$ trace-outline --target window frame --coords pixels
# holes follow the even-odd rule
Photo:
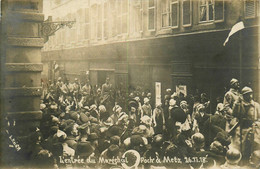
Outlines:
[[[85,15],[84,20],[84,40],[88,40],[91,39],[90,36],[90,32],[91,28],[90,19],[91,18],[90,15],[90,9],[91,9],[88,5],[85,9],[84,7],[84,17]],[[87,14],[86,16],[86,11],[88,11],[88,15]],[[87,20],[87,16],[88,16],[88,22],[86,22]]]
[[[192,0],[182,0],[182,26],[184,27],[188,27],[192,26],[192,12],[193,14],[192,7]],[[190,23],[188,24],[184,24],[184,5],[183,5],[185,1],[190,1]]]
[[[170,5],[169,0],[165,0],[166,2],[165,1],[166,5],[165,3],[166,7],[166,8],[165,12],[166,11],[164,14],[162,6],[161,7],[161,25],[160,25],[162,29],[166,29],[171,27],[170,22],[171,17],[170,16],[171,12],[170,9]],[[163,15],[165,15],[166,13],[166,18],[168,21],[168,22],[167,26],[163,26]]]
[[[102,8],[102,4],[97,4],[97,18],[96,22],[98,23],[96,23],[97,29],[96,27],[97,31],[96,33],[97,35],[97,40],[101,40],[102,38],[103,29],[102,31],[103,24],[103,22],[102,19],[103,21],[102,14],[103,16]],[[100,32],[100,36],[99,34]]]
[[[108,15],[109,11],[108,13],[109,5],[108,1],[105,1],[103,4],[103,25],[102,23],[103,27],[103,32],[102,30],[103,34],[103,38],[106,39],[108,39],[108,33],[109,35],[108,26]]]
[[[121,5],[121,34],[119,35],[123,35],[128,34],[129,30],[129,18],[128,20],[129,14],[129,9],[130,11],[129,6],[129,0],[123,0],[122,0]],[[123,25],[124,27],[123,22],[124,24],[123,20],[124,16],[126,16],[126,32],[123,32]],[[124,3],[126,3],[126,5],[127,11],[123,11],[124,8],[123,7]],[[127,1],[125,2],[123,1]]]
[[[150,31],[155,31],[156,29],[156,7],[155,9],[156,5],[156,0],[152,0],[154,1],[154,6],[150,7],[149,4],[149,2],[151,0],[146,1],[148,2],[147,4],[148,8],[147,7],[148,15],[147,13],[148,18],[147,16],[148,23],[147,21],[148,25],[147,23],[147,30]],[[150,10],[153,9],[154,11],[154,20],[153,29],[150,29],[149,26],[149,10]]]
[[[179,23],[180,19],[179,20],[180,14],[180,10],[179,12],[180,8],[179,6],[180,6],[179,0],[174,0],[176,1],[171,1],[170,4],[170,27],[173,29],[175,29],[179,27]],[[172,21],[172,4],[177,4],[177,17],[176,15],[177,19],[177,25],[175,26],[173,26]]]
[[[99,4],[93,4],[92,6],[91,4],[90,10],[91,8],[90,15],[90,22],[91,28],[90,37],[91,35],[90,39],[95,41],[96,39],[97,41],[97,19],[98,15],[97,17],[98,8],[97,5]],[[95,11],[93,11],[94,9],[95,7]]]
[[[200,24],[207,23],[215,23],[224,22],[225,18],[224,12],[225,10],[225,0],[219,0],[223,2],[223,10],[222,8],[223,18],[219,20],[217,20],[215,18],[215,4],[216,0],[213,0],[213,7],[214,5],[213,12],[213,20],[209,20],[209,3],[207,3],[211,0],[206,0],[206,19],[205,21],[201,21],[200,18],[200,12],[201,6],[200,4],[201,0],[199,0],[198,3],[198,14],[199,18],[198,16],[199,22]]]

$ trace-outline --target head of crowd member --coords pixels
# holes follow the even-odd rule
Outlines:
[[[78,125],[75,123],[71,123],[73,124],[69,124],[65,129],[65,134],[66,132],[67,136],[74,136],[74,137],[78,136],[78,128],[77,130]]]
[[[223,103],[218,103],[217,105],[215,114],[224,115],[225,113],[224,114],[225,108],[224,106]]]
[[[88,142],[81,142],[77,144],[77,147],[75,152],[75,156],[78,156],[85,159],[89,157],[94,151],[94,149],[90,143]]]
[[[158,148],[162,146],[164,141],[163,136],[162,134],[158,134],[154,136],[152,141],[152,145],[154,148]]]
[[[236,90],[239,90],[240,87],[239,82],[237,79],[233,78],[232,78],[230,82],[230,87]]]
[[[132,91],[129,95],[129,99],[134,99],[134,93]]]
[[[109,84],[110,80],[110,78],[108,76],[106,79],[106,84]]]
[[[145,115],[141,118],[141,124],[143,124],[147,127],[149,128],[151,126],[152,122],[152,120],[149,116]]]
[[[182,124],[181,122],[176,122],[175,124],[176,134],[178,135],[182,132],[181,128]]]
[[[201,103],[203,103],[203,104],[209,101],[206,93],[202,93],[201,96]]]
[[[138,96],[134,98],[135,101],[139,103],[141,102],[139,101],[141,101],[139,97]]]
[[[114,106],[113,111],[115,113],[118,115],[121,113],[122,109],[119,105],[115,105],[117,106]]]
[[[188,109],[188,105],[187,101],[184,100],[180,102],[180,107],[184,110]]]
[[[150,101],[152,97],[152,94],[151,93],[147,93],[147,97]]]
[[[101,89],[99,87],[97,90],[97,94],[100,95],[101,95]]]
[[[111,137],[110,138],[110,143],[112,146],[112,144],[120,146],[120,137],[116,135],[115,135]]]
[[[149,100],[150,102],[149,98],[145,97],[144,99],[144,103],[145,105],[149,105]]]
[[[233,149],[229,149],[226,154],[226,163],[228,163],[230,165],[238,165],[238,164],[240,161],[242,157],[242,156],[239,150],[232,148]]]
[[[170,88],[166,89],[166,95],[171,95],[172,92]]]
[[[242,96],[243,94],[243,99],[247,102],[249,102],[253,100],[253,90],[249,87],[245,86],[247,87],[245,87],[241,90]]]
[[[77,85],[79,83],[78,78],[75,78],[74,81]]]
[[[260,168],[260,150],[257,150],[253,152],[250,157],[249,162],[251,166],[256,168]]]
[[[130,113],[133,114],[136,112],[136,108],[132,106],[130,109]]]
[[[176,100],[172,99],[170,99],[169,104],[172,108],[173,107],[176,105]]]
[[[98,138],[99,138],[97,134],[95,133],[90,133],[90,135],[88,137],[88,141],[90,141],[92,146],[95,148],[99,147],[98,146]]]
[[[198,112],[200,115],[204,115],[206,110],[205,111],[205,106],[203,104],[199,104],[197,107]]]
[[[199,133],[194,133],[196,134],[193,134],[191,138],[192,140],[193,147],[195,151],[200,151],[204,149],[205,142],[205,138],[204,138],[203,134]]]
[[[117,122],[119,126],[124,127],[122,128],[126,128],[128,126],[129,120],[128,118],[130,117],[124,112],[121,112],[119,115],[118,122]]]
[[[61,80],[61,77],[58,77],[58,82],[61,82],[62,78]]]
[[[224,152],[224,148],[220,142],[218,141],[213,141],[210,146],[210,151],[215,153],[218,154],[222,154]]]

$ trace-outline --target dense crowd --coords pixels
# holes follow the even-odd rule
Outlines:
[[[55,168],[122,168],[122,161],[113,159],[121,159],[127,150],[136,150],[140,155],[141,159],[139,167],[184,168],[251,168],[260,168],[259,127],[260,112],[259,104],[253,101],[252,96],[253,92],[251,88],[245,86],[240,92],[238,80],[234,79],[230,81],[230,90],[225,94],[223,103],[218,103],[214,114],[209,112],[210,103],[205,94],[198,95],[188,98],[181,93],[177,94],[168,88],[161,103],[151,104],[152,93],[131,92],[127,98],[121,99],[116,99],[115,91],[107,78],[105,83],[100,88],[91,86],[88,79],[82,86],[77,79],[72,83],[64,82],[59,77],[55,84],[50,84],[42,100],[41,107],[43,114],[40,127],[34,133],[35,145],[31,145],[34,151],[31,156],[32,165],[36,167]],[[131,166],[133,162],[128,158],[127,166]]]

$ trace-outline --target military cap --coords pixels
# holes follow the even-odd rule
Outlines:
[[[249,87],[245,86],[241,91],[241,92],[243,95],[248,93],[252,93],[254,91]]]

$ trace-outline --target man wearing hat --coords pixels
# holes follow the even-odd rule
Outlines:
[[[237,79],[232,78],[230,82],[230,89],[224,96],[224,102],[223,100],[224,107],[228,108],[227,109],[227,112],[230,116],[232,113],[232,109],[235,101],[240,97],[239,88],[239,83]]]
[[[257,144],[253,141],[260,137],[259,134],[254,133],[254,132],[258,127],[259,129],[260,112],[260,108],[259,103],[255,102],[253,99],[253,90],[249,87],[246,86],[241,90],[242,96],[237,99],[234,104],[233,111],[233,115],[238,118],[239,122],[239,127],[236,128],[236,134],[234,138],[234,143],[237,147],[236,148],[240,147],[240,150],[242,154],[242,161],[246,160],[246,162],[249,158],[252,152],[258,148],[259,150],[259,143]],[[258,145],[258,147],[254,147],[254,145]],[[251,148],[251,151],[247,151],[250,150]]]

